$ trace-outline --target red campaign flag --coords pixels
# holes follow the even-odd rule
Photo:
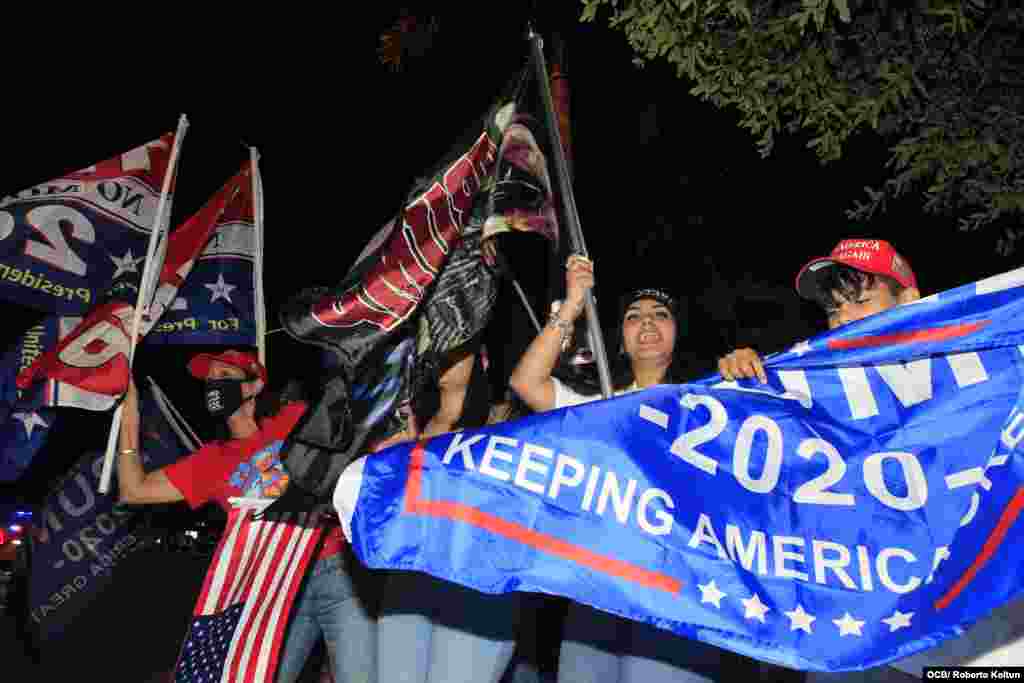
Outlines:
[[[92,310],[54,349],[40,356],[17,376],[17,386],[23,390],[39,381],[50,380],[52,389],[48,393],[48,405],[65,405],[94,410],[107,410],[127,388],[129,373],[129,348],[132,320],[137,292],[138,274],[115,281],[104,302]],[[245,166],[193,216],[171,234],[152,306],[143,319],[140,335],[144,335],[174,301],[177,291],[191,270],[197,257],[207,243],[226,208],[239,193],[251,191],[251,170],[247,161]]]
[[[161,189],[161,184],[168,170],[175,134],[169,131],[158,139],[119,155],[67,175],[65,179],[89,181],[99,181],[130,177],[145,183],[158,193]],[[172,178],[171,192],[174,192],[174,178]]]
[[[115,397],[127,389],[129,368],[127,355],[133,308],[131,304],[119,300],[99,306],[80,322],[73,331],[59,342],[56,348],[40,356],[16,377],[19,390],[25,390],[37,381],[50,380],[73,387],[77,390],[100,395],[99,399],[91,404],[78,406],[101,410],[109,408]],[[51,396],[56,397],[61,393],[54,391]],[[101,400],[103,396],[109,397],[108,401]]]
[[[219,681],[258,683],[273,682],[289,614],[300,584],[320,539],[322,528],[315,513],[285,514],[274,520],[264,517],[254,521],[250,509],[235,509],[230,511],[227,525],[210,564],[174,673],[176,683]]]
[[[171,235],[155,296],[148,313],[144,318],[144,330],[148,331],[152,326],[173,303],[179,290],[220,225],[227,222],[246,220],[253,223],[252,164],[248,159],[238,173],[234,176],[195,214]]]

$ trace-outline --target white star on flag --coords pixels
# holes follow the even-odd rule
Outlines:
[[[216,301],[220,298],[226,299],[229,303],[233,303],[230,297],[230,292],[237,287],[226,283],[221,272],[216,283],[203,285],[211,290],[211,297],[210,304]]]
[[[763,604],[756,593],[750,598],[741,600],[745,608],[745,619],[756,619],[763,623],[767,623],[764,616],[766,612],[770,611],[770,608]]]
[[[911,623],[911,619],[914,613],[903,613],[896,609],[891,617],[881,620],[890,627],[890,632],[894,632],[900,628],[906,627],[910,627]]]
[[[718,588],[714,580],[706,584],[697,584],[701,594],[701,604],[708,603],[713,604],[717,608],[721,608],[720,602],[722,598],[728,596]]]
[[[795,610],[784,612],[791,622],[791,631],[796,630],[802,630],[809,634],[812,634],[811,624],[816,618],[805,611],[802,606],[798,604]]]
[[[123,257],[119,258],[113,255],[109,255],[114,264],[116,269],[112,277],[115,279],[125,273],[137,273],[137,264],[143,260],[144,257],[134,258],[130,248]]]
[[[812,350],[811,346],[807,340],[805,340],[798,343],[792,347],[791,351],[795,353],[799,356],[801,356],[811,351]]]
[[[865,623],[865,621],[857,620],[846,611],[841,619],[834,619],[833,621],[840,630],[840,636],[852,635],[863,636],[861,630]]]
[[[32,433],[36,426],[46,427],[50,426],[42,420],[36,412],[26,413],[20,412],[11,414],[12,417],[21,421],[26,431],[27,438],[31,439]]]

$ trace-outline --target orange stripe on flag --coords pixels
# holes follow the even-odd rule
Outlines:
[[[405,514],[444,518],[463,522],[544,552],[561,557],[604,574],[626,580],[647,587],[659,589],[674,593],[680,593],[683,584],[679,579],[645,569],[620,560],[602,555],[550,535],[538,532],[519,524],[464,504],[445,501],[429,501],[421,498],[425,441],[420,441],[411,453],[404,510]]]
[[[994,554],[1005,538],[1010,528],[1024,509],[1024,487],[1020,487],[1002,514],[996,526],[985,543],[979,555],[950,590],[934,604],[937,611],[946,608],[962,592]]]
[[[878,347],[890,345],[939,341],[969,335],[988,325],[990,321],[985,320],[977,322],[953,325],[912,331],[887,335],[878,335],[844,339],[830,340],[827,344],[828,349],[843,350]]]

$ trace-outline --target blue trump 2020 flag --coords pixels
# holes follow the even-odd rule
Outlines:
[[[334,500],[354,550],[368,567],[419,570],[486,592],[528,591],[554,594],[766,661],[800,669],[835,671],[867,668],[892,662],[962,635],[972,623],[1023,592],[1024,553],[1018,516],[1024,505],[1024,373],[1024,268],[924,299],[805,341],[767,360],[769,383],[726,383],[715,377],[691,384],[669,385],[385,450],[353,462],[340,479]]]
[[[97,599],[110,583],[119,563],[139,548],[139,508],[119,504],[116,483],[106,495],[98,491],[103,462],[103,453],[89,452],[82,455],[66,474],[50,489],[38,518],[34,542],[29,595],[29,614],[40,639],[45,641],[60,637],[83,610]],[[141,453],[145,470],[150,472],[172,463],[200,446],[179,421],[173,427],[168,416],[174,412],[157,404],[167,400],[150,379],[149,386],[140,389],[140,423]]]
[[[44,444],[56,418],[56,411],[48,400],[48,390],[52,395],[52,387],[48,385],[38,386],[29,391],[19,392],[16,383],[17,374],[57,343],[61,324],[60,317],[51,315],[44,318],[23,333],[16,342],[0,359],[0,481],[12,481],[18,479],[29,466]]]
[[[172,167],[172,150],[177,133],[167,133],[158,139],[107,160],[9,196],[0,196],[0,299],[63,315],[81,315],[92,308],[111,282],[126,273],[137,272],[146,254],[149,235],[155,224],[165,176]]]

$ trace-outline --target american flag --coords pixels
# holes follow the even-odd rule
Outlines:
[[[274,518],[253,519],[253,507],[243,506],[230,510],[227,525],[207,573],[174,673],[174,683],[260,683],[273,681],[291,606],[318,543],[321,528],[314,513],[284,513]]]

